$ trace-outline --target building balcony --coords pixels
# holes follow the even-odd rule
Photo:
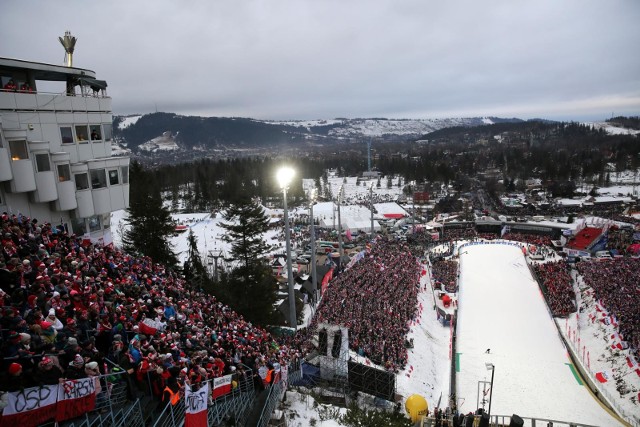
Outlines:
[[[37,189],[34,166],[32,161],[28,158],[24,159],[12,159],[10,168],[13,176],[13,179],[9,183],[9,191],[13,193],[17,193],[34,191]]]
[[[0,147],[0,181],[7,181],[12,179],[13,177],[11,166],[11,162],[9,153],[8,149],[4,147]]]

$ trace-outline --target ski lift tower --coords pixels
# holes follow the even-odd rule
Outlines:
[[[209,252],[208,256],[209,260],[209,265],[211,265],[211,261],[213,260],[214,269],[213,272],[214,281],[217,283],[218,281],[218,259],[224,256],[222,250],[218,249],[215,249],[210,251]]]

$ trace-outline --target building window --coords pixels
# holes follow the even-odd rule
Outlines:
[[[103,124],[104,140],[106,141],[110,141],[112,138],[112,124],[110,123],[108,124]]]
[[[112,170],[110,170],[108,171],[109,183],[110,187],[112,185],[118,185],[119,183],[118,170],[116,169]]]
[[[90,171],[91,179],[91,183],[92,189],[97,189],[106,187],[106,177],[105,170],[103,169],[98,169],[96,170],[92,170]]]
[[[89,189],[88,173],[80,173],[74,175],[76,186],[76,190],[85,190]]]
[[[110,214],[105,216],[103,227],[104,230],[109,230],[111,225],[111,216]]]
[[[76,125],[75,128],[76,136],[76,140],[80,143],[87,143],[89,134],[88,131],[88,127],[85,125]]]
[[[11,154],[11,160],[24,160],[29,158],[26,140],[13,140],[9,141],[9,145]]]
[[[65,182],[70,180],[71,179],[70,166],[67,164],[61,164],[63,165],[58,165],[57,170],[58,168],[58,174],[59,182]],[[85,175],[85,180],[86,178],[86,173]]]
[[[100,231],[102,227],[101,226],[100,216],[93,216],[89,218],[89,231],[92,232]]]
[[[60,128],[62,143],[65,144],[70,144],[74,143],[72,129],[70,126],[64,126]]]
[[[95,142],[101,142],[102,140],[102,136],[101,132],[100,125],[90,125],[90,132],[91,130],[90,136],[92,141]]]
[[[73,233],[77,235],[84,235],[86,232],[86,226],[84,218],[72,218],[71,221],[71,225]]]
[[[123,166],[119,169],[121,169],[122,181],[123,184],[128,184],[129,182],[129,167],[127,166]]]
[[[48,154],[35,154],[35,156],[37,172],[44,172],[51,171],[50,159]]]

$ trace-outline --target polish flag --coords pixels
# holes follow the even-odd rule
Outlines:
[[[226,375],[226,376],[215,378],[213,382],[213,390],[212,394],[214,400],[215,399],[226,394],[230,393],[232,389],[232,375]]]
[[[196,391],[192,391],[190,384],[185,384],[185,404],[186,408],[185,415],[185,427],[207,427],[208,424],[207,419],[207,410],[209,387],[209,383],[207,382]]]
[[[98,379],[94,377],[90,377],[81,379],[65,381],[59,385],[58,394],[58,401],[56,411],[56,421],[60,422],[80,416],[95,409],[96,401],[96,383]]]
[[[139,328],[139,332],[146,335],[154,336],[158,330],[162,327],[162,323],[154,320],[150,318],[146,318],[138,323]]]
[[[638,364],[633,355],[630,355],[626,358],[628,366],[631,368],[637,367],[638,365]]]

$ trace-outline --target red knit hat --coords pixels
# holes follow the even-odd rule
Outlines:
[[[15,362],[10,364],[8,370],[9,374],[14,375],[18,374],[22,369],[22,367],[19,363],[15,363]]]

